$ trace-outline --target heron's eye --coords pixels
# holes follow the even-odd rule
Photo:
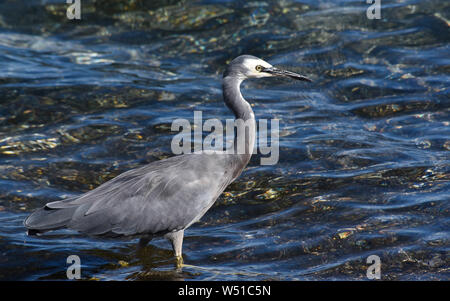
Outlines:
[[[264,68],[260,65],[258,65],[255,67],[256,71],[261,72],[263,69]]]

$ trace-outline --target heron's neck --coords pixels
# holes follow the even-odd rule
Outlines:
[[[228,108],[233,112],[239,125],[239,122],[243,123],[245,127],[241,133],[245,133],[244,137],[239,137],[239,129],[235,132],[234,145],[234,151],[238,154],[242,154],[247,164],[252,154],[255,142],[256,132],[256,125],[254,113],[250,105],[243,97],[240,91],[240,85],[244,79],[231,76],[227,76],[223,78],[223,95],[224,101]]]

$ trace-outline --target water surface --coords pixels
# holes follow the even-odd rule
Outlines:
[[[450,7],[448,1],[428,1],[422,0],[382,1],[381,20],[368,20],[366,1],[139,1],[82,1],[82,21],[67,20],[65,1],[8,1],[0,2],[0,280],[66,279],[66,257],[75,254],[81,257],[83,279],[154,280],[366,280],[367,256],[378,255],[382,263],[382,280],[449,280],[450,118],[449,110],[450,56]],[[315,80],[311,85],[294,81],[265,79],[248,81],[242,85],[244,95],[252,104],[257,118],[278,118],[280,122],[280,160],[275,166],[260,166],[260,155],[255,155],[241,177],[231,185],[202,219],[186,231],[183,252],[185,262],[201,268],[185,268],[181,273],[175,270],[170,244],[163,239],[156,239],[145,249],[137,251],[136,240],[95,239],[69,231],[53,232],[38,238],[26,236],[22,221],[29,213],[48,202],[83,193],[129,169],[172,156],[170,123],[177,118],[193,119],[193,110],[202,110],[204,118],[226,119],[233,116],[222,103],[220,79],[226,63],[240,54],[254,54],[272,63],[309,76]]]

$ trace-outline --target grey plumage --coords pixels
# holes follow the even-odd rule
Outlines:
[[[128,171],[90,191],[78,197],[49,203],[34,213],[25,220],[25,227],[40,231],[46,231],[65,227],[92,235],[127,235],[162,234],[183,229],[200,218],[202,214],[212,205],[214,201],[239,172],[236,167],[238,161],[230,159],[230,154],[188,154],[157,161],[142,167]]]
[[[245,152],[229,154],[224,152],[209,153],[205,152],[181,155],[158,161],[126,172],[92,190],[77,197],[49,203],[29,216],[24,222],[30,234],[63,228],[67,228],[91,235],[126,236],[138,235],[144,238],[140,241],[145,243],[154,236],[164,235],[171,241],[177,258],[181,259],[181,248],[184,230],[202,217],[229,184],[235,180],[249,162],[253,148],[255,136],[254,114],[250,106],[241,95],[239,86],[244,79],[251,77],[264,77],[277,75],[294,77],[299,75],[292,73],[276,74],[270,70],[280,71],[264,61],[252,56],[244,55],[232,61],[224,73],[223,86],[224,103],[234,112],[236,118],[250,121],[250,126],[245,133]]]

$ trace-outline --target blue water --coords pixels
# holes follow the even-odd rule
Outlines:
[[[366,280],[367,256],[378,255],[381,261],[381,278],[385,280],[449,280],[450,120],[449,108],[450,56],[450,6],[448,1],[382,1],[381,19],[368,20],[366,1],[88,1],[82,1],[82,20],[67,20],[65,1],[0,1],[0,280],[66,279],[67,257],[74,254],[81,258],[82,279],[109,280],[180,280]],[[246,81],[242,86],[244,95],[252,104],[257,118],[280,119],[280,158],[277,165],[260,166],[260,155],[256,155],[238,180],[230,185],[204,217],[186,231],[183,252],[185,263],[196,266],[177,271],[170,244],[163,239],[155,239],[144,250],[137,250],[137,239],[99,239],[64,230],[37,237],[27,237],[22,222],[27,215],[47,202],[87,192],[124,171],[173,155],[169,145],[175,133],[170,131],[171,122],[178,117],[193,120],[193,110],[201,110],[204,118],[232,118],[231,114],[223,104],[220,80],[225,64],[240,54],[256,55],[275,65],[312,77],[314,84],[268,79]]]

